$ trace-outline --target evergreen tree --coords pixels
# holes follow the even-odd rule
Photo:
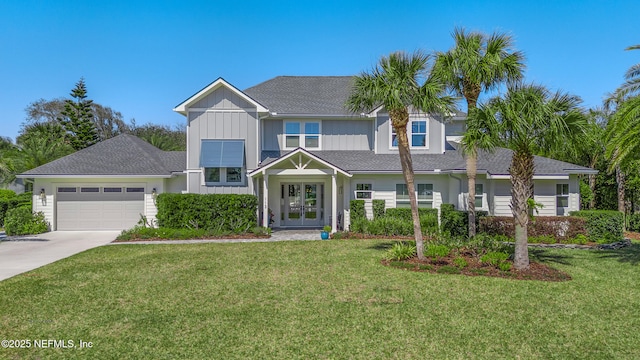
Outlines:
[[[58,120],[65,130],[69,142],[75,150],[80,150],[96,143],[99,139],[96,127],[93,122],[92,101],[87,99],[86,85],[82,77],[75,86],[70,95],[77,100],[65,100],[64,109],[61,113],[62,117],[58,118]]]

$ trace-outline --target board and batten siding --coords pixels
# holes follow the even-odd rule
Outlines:
[[[314,119],[310,120],[301,118],[299,119],[292,119],[286,121],[317,121],[321,123],[321,150],[373,150],[373,121],[370,119],[342,119],[338,120]],[[284,149],[284,120],[280,119],[262,119],[263,143],[263,150],[278,151]]]
[[[188,149],[187,170],[196,171],[187,173],[188,191],[194,193],[214,193],[253,194],[253,187],[250,180],[244,179],[243,185],[233,186],[205,186],[202,175],[200,169],[200,157],[201,139],[242,139],[245,143],[245,159],[246,173],[256,168],[258,164],[258,120],[257,109],[252,105],[227,88],[221,87],[197,102],[187,109],[188,115],[187,143]]]
[[[223,86],[219,88],[210,94],[193,104],[190,108],[197,109],[214,109],[212,108],[233,110],[244,109],[253,109],[255,107],[240,97],[233,91]]]
[[[411,153],[420,154],[442,153],[444,138],[444,126],[443,122],[431,116],[421,117],[427,119],[427,127],[428,149],[411,148]],[[391,139],[390,132],[391,132],[389,115],[384,113],[379,113],[376,119],[376,152],[382,154],[393,153],[397,154],[398,150],[394,148],[391,148]],[[410,137],[411,133],[408,133],[409,141],[411,141]],[[413,115],[410,119],[416,119]]]

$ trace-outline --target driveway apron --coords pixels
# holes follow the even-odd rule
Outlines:
[[[95,247],[107,244],[114,240],[120,232],[116,231],[55,231],[47,233],[25,237],[18,237],[0,238],[0,281],[37,268]]]

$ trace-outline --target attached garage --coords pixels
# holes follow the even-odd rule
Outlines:
[[[123,230],[135,226],[145,212],[144,194],[146,188],[138,186],[70,186],[57,186],[56,195],[57,230]]]

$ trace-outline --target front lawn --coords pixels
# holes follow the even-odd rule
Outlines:
[[[77,348],[0,349],[0,358],[48,358],[251,359],[268,358],[295,359],[338,358],[342,359],[505,358],[567,359],[602,358],[629,359],[640,358],[640,244],[618,251],[531,250],[538,259],[571,275],[572,280],[561,282],[519,281],[509,279],[415,272],[383,266],[380,261],[390,242],[378,240],[328,241],[230,244],[160,245],[115,245],[94,249],[23,275],[0,282],[0,339],[40,339],[73,340]],[[78,349],[79,341],[92,342],[93,348]]]

